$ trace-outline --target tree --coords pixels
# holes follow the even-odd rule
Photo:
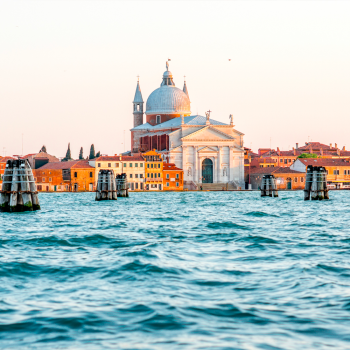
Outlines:
[[[46,147],[47,146],[43,145],[39,153],[42,152],[48,153],[47,152]]]
[[[92,144],[90,148],[90,152],[89,159],[94,159],[95,157],[95,151],[94,144]]]
[[[68,147],[65,158],[62,159],[62,161],[67,161],[72,160],[71,155],[70,144],[69,142]]]
[[[307,153],[303,153],[296,158],[317,158],[319,157],[315,154],[311,153],[312,154]]]
[[[81,147],[79,155],[79,159],[81,160],[84,159],[83,154],[83,147]]]
[[[97,151],[96,158],[99,157],[100,157],[100,150],[98,153]]]

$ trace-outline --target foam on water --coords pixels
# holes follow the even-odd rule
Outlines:
[[[258,192],[132,193],[130,198],[96,203],[92,193],[40,194],[41,212],[15,214],[0,213],[0,349],[177,349],[182,347],[192,349],[350,349],[350,228],[348,221],[350,206],[350,192],[332,191],[330,201],[304,202],[302,192],[280,192],[280,198],[260,198]]]

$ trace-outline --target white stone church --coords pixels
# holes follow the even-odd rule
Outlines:
[[[133,103],[134,111],[134,126],[131,130],[132,153],[144,152],[153,149],[161,153],[164,160],[174,164],[184,170],[184,187],[190,188],[193,183],[197,186],[203,183],[211,183],[230,184],[237,188],[244,188],[244,163],[243,134],[235,129],[231,114],[229,125],[210,118],[210,112],[206,112],[206,117],[198,115],[191,115],[189,95],[185,81],[183,91],[175,86],[172,74],[169,70],[167,62],[161,86],[150,94],[146,103],[146,122],[143,124],[144,104],[138,81]]]

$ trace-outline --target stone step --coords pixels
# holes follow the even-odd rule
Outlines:
[[[234,185],[230,183],[200,183],[202,184],[198,184],[198,190],[200,190],[202,186],[202,190],[204,191],[215,191],[230,190],[234,190],[236,189]]]

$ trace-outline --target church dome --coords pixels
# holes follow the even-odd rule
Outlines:
[[[164,85],[151,93],[147,100],[146,107],[146,114],[190,114],[190,102],[189,98],[181,89],[171,86]]]
[[[175,86],[173,79],[172,73],[168,69],[168,61],[166,65],[167,70],[163,73],[163,80],[160,87],[152,92],[148,98],[146,104],[146,115],[163,114],[182,114],[187,115],[191,114],[190,107],[190,100],[188,95],[183,91]]]

